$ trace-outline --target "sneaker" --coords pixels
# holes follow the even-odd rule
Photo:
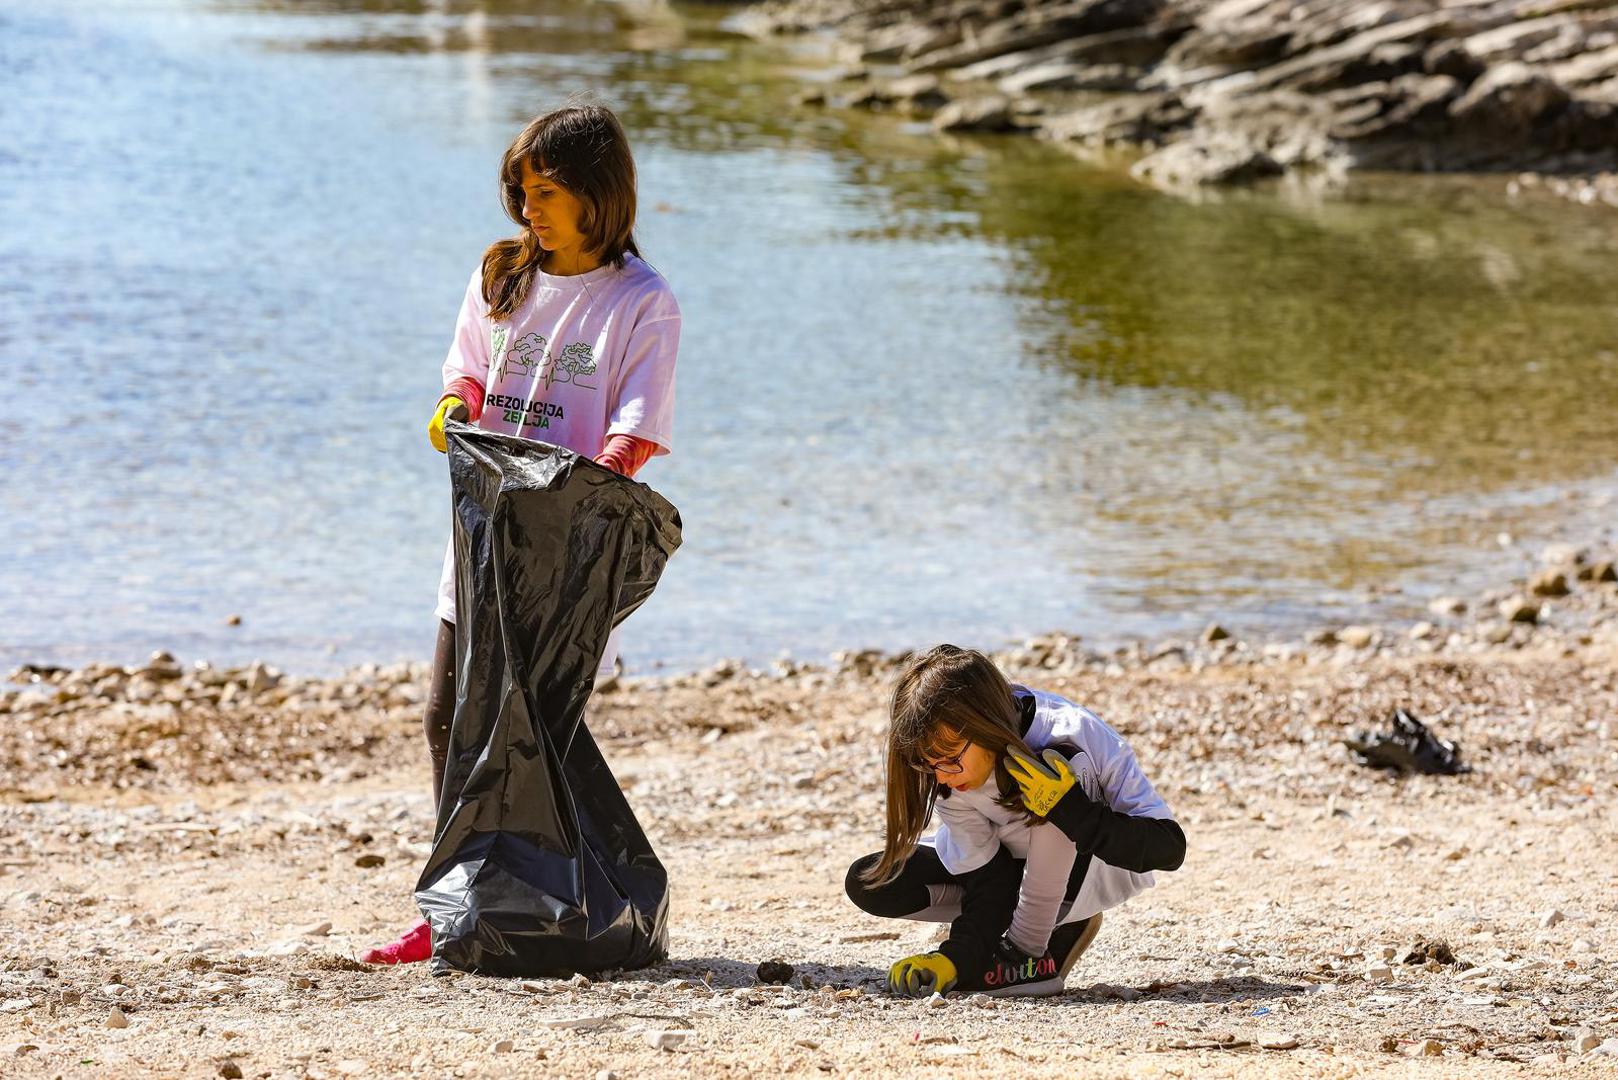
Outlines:
[[[424,919],[411,927],[397,941],[385,946],[368,950],[359,958],[362,963],[385,965],[420,962],[430,959],[432,954],[431,935],[428,923]]]
[[[1060,924],[1053,930],[1046,952],[1040,957],[1014,957],[997,955],[989,970],[982,976],[983,992],[989,997],[1038,996],[1052,996],[1062,993],[1067,975],[1094,938],[1100,927],[1101,915],[1097,914],[1079,922]]]

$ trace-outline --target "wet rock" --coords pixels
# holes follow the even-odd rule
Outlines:
[[[1171,144],[1135,163],[1130,175],[1162,186],[1175,187],[1246,183],[1280,174],[1284,169],[1271,155],[1251,141],[1232,134],[1200,134]]]
[[[1449,115],[1460,124],[1496,138],[1525,139],[1535,124],[1552,111],[1565,107],[1569,100],[1568,92],[1546,73],[1519,62],[1510,62],[1492,68],[1480,77],[1449,108]]]
[[[952,102],[942,107],[933,117],[932,124],[935,129],[942,132],[1002,132],[1014,129],[1017,125],[1014,117],[1011,99],[998,96],[982,96]]]

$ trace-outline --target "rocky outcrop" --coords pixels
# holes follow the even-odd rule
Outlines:
[[[1587,175],[1618,167],[1618,0],[895,0],[788,0],[754,10],[747,21],[758,32],[830,31],[841,39],[867,75],[845,94],[826,94],[828,103],[935,113],[940,130],[1027,131],[1055,140],[1097,146],[1126,145],[1146,149],[1135,174],[1159,184],[1237,183],[1286,169],[1525,170]],[[919,78],[931,78],[926,96],[897,94],[891,88]]]

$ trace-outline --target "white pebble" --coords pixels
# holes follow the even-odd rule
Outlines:
[[[655,1049],[660,1050],[671,1051],[684,1044],[690,1032],[678,1030],[650,1030],[645,1033],[645,1038],[648,1044]]]

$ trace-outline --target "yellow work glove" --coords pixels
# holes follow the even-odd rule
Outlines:
[[[1043,762],[1032,759],[1013,747],[1003,760],[1010,775],[1020,788],[1024,804],[1034,813],[1044,818],[1075,784],[1076,778],[1066,759],[1056,749],[1046,749],[1042,755]]]
[[[429,439],[434,449],[441,453],[448,453],[443,429],[446,419],[465,421],[469,415],[465,402],[457,396],[449,395],[441,399],[428,427]]]
[[[956,983],[958,977],[956,967],[948,957],[938,951],[907,957],[894,964],[890,970],[888,985],[890,992],[907,997],[924,997],[932,994],[948,992]]]

